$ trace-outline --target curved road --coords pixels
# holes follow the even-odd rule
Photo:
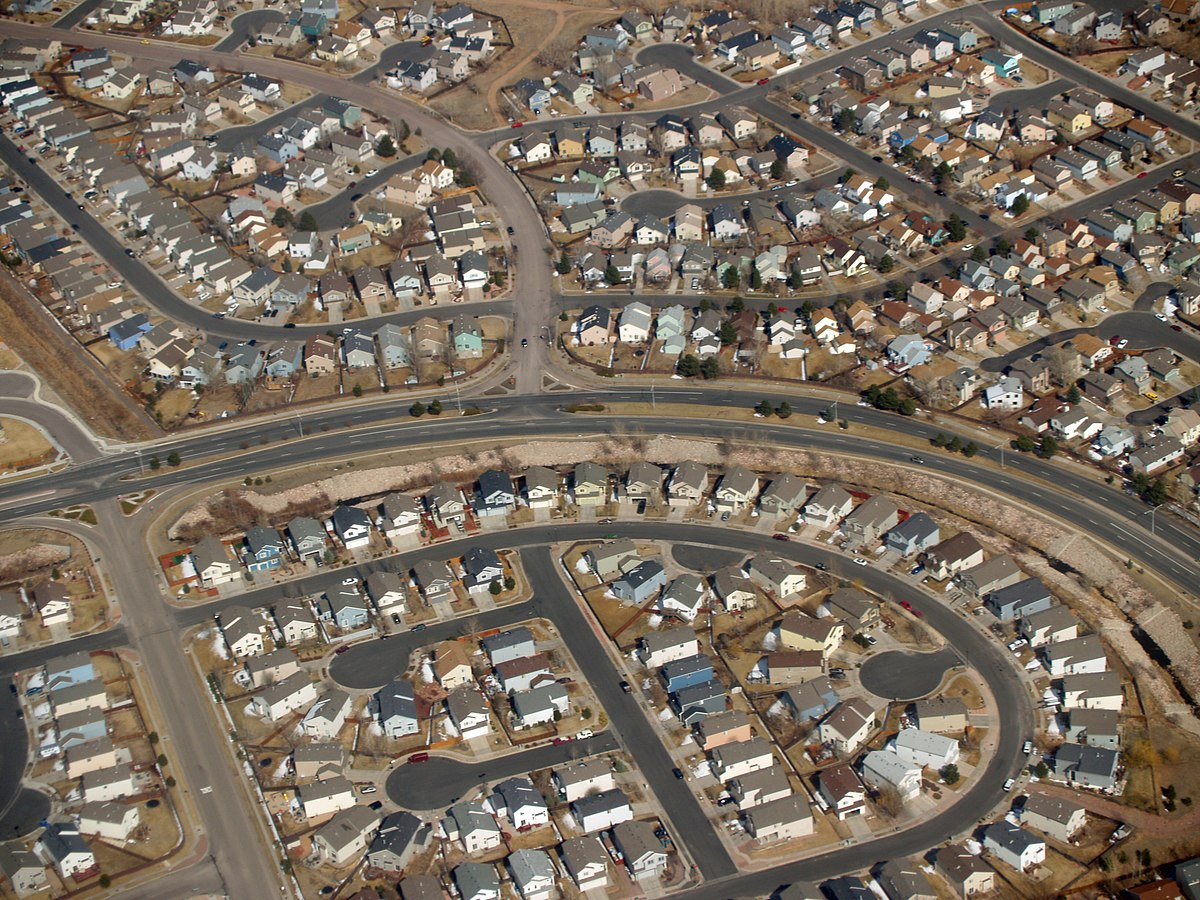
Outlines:
[[[28,419],[41,426],[77,465],[99,458],[101,454],[96,445],[96,439],[79,421],[59,407],[36,398],[38,384],[34,377],[24,372],[0,371],[0,411]]]

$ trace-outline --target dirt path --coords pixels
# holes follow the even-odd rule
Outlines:
[[[1161,837],[1176,837],[1195,829],[1200,823],[1200,807],[1195,807],[1183,816],[1167,818],[1142,810],[1135,809],[1086,791],[1077,791],[1053,784],[1040,783],[1028,786],[1028,791],[1072,800],[1082,805],[1090,812],[1131,826],[1146,834]]]
[[[491,110],[494,120],[499,124],[503,124],[506,118],[498,102],[502,84],[509,80],[509,76],[518,72],[537,57],[540,47],[534,47],[519,58],[510,66],[493,76],[487,94],[487,108]],[[555,22],[553,27],[541,43],[548,47],[561,32],[566,23],[566,18],[561,9],[556,4],[546,3],[527,3],[526,6],[554,11]]]

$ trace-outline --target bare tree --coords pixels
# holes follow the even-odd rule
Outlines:
[[[1057,383],[1064,386],[1074,383],[1080,376],[1079,352],[1064,346],[1055,346],[1045,350],[1042,355],[1049,365],[1051,375]]]

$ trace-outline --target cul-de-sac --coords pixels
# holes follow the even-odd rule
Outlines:
[[[1200,900],[1200,1],[1188,0],[637,0],[97,0],[0,1],[0,682],[0,898],[171,900],[968,900]]]

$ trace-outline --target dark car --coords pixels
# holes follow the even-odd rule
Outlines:
[[[509,236],[514,235],[514,230],[512,226],[507,226],[506,231],[506,232]]]
[[[135,254],[131,248],[127,248],[123,251],[128,257],[133,258]]]
[[[288,322],[283,325],[283,328],[292,329],[297,328],[296,323],[292,322]]]
[[[398,613],[392,613],[391,618],[392,622],[396,624],[401,624],[401,619]]]
[[[814,564],[814,568],[818,570],[825,571],[827,570],[827,565],[823,563],[819,562]]]
[[[686,780],[685,774],[681,768],[676,767],[672,770],[676,779],[681,780]]]
[[[731,796],[720,797],[717,801],[717,806],[724,806],[735,803],[737,801]]]
[[[425,623],[421,623],[414,626],[411,630],[414,631],[423,631],[427,627]]]
[[[341,654],[348,651],[350,648],[344,645],[339,647],[338,647],[335,653],[340,655]]]
[[[382,802],[377,800],[368,805],[371,810],[377,810],[381,809],[383,805]]]
[[[631,685],[627,680],[623,680],[620,682],[620,686],[623,692],[627,694],[631,693]]]
[[[528,340],[524,338],[522,338],[521,343],[522,348],[527,348],[528,346]]]
[[[784,533],[776,533],[772,535],[772,538],[778,541],[790,541],[790,537]]]

